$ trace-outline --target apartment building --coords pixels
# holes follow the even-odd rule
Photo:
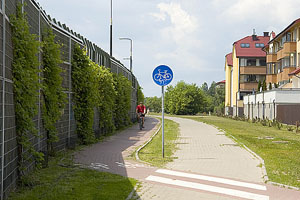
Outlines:
[[[266,81],[269,85],[270,82],[273,86],[278,85],[279,88],[300,88],[300,80],[299,76],[300,70],[299,68],[300,64],[300,18],[294,21],[275,37],[275,34],[271,34],[271,39],[268,43],[263,49],[267,54],[267,72]]]
[[[233,43],[233,47],[232,52],[226,55],[225,60],[225,71],[226,75],[225,94],[225,114],[230,115],[243,115],[243,101],[244,96],[252,93],[257,90],[259,81],[263,82],[266,78],[267,69],[266,64],[266,52],[261,49],[266,46],[270,40],[269,32],[264,32],[263,36],[257,36],[254,32],[253,35],[247,36]]]

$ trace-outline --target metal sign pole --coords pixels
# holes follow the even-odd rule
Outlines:
[[[162,86],[162,155],[164,159],[164,86]]]
[[[162,156],[164,159],[164,86],[166,86],[171,83],[171,82],[173,78],[173,72],[168,66],[164,65],[161,65],[157,67],[153,70],[152,77],[155,83],[160,86],[162,87]]]

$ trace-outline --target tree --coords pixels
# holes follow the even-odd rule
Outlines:
[[[262,86],[262,84],[260,80],[259,79],[258,86],[257,90],[260,91],[260,89]]]
[[[146,97],[145,101],[145,105],[148,110],[149,108],[151,112],[155,112],[157,113],[161,112],[162,101],[161,98],[159,98],[155,96],[153,97]]]
[[[267,90],[267,87],[265,79],[262,84],[262,90],[265,91]]]
[[[208,90],[208,94],[212,96],[214,96],[216,91],[216,83],[214,80],[211,84],[211,85]]]
[[[204,106],[205,98],[203,92],[199,87],[194,84],[188,84],[183,81],[179,81],[175,87],[171,86],[168,87],[166,93],[165,97],[166,103],[165,107],[167,112],[178,115],[184,115],[189,114],[193,115],[198,113],[204,110]]]
[[[205,82],[204,82],[201,87],[202,91],[204,91],[206,94],[208,91],[208,84]]]
[[[272,90],[272,84],[273,83],[269,82],[269,90]]]
[[[214,109],[214,113],[221,114],[225,113],[224,112],[225,102],[225,88],[223,87],[219,88],[216,88],[215,93]]]

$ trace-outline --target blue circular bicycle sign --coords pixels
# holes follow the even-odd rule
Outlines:
[[[171,69],[168,66],[164,65],[159,65],[161,66],[156,67],[154,71],[153,72],[152,76],[155,83],[160,86],[165,86],[172,82],[173,77],[173,73]]]

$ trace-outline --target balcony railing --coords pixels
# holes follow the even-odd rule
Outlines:
[[[272,63],[277,62],[277,54],[273,53],[271,54],[267,54],[266,62],[268,63]]]
[[[266,83],[271,83],[269,82],[273,83],[277,83],[277,74],[268,74],[266,77]]]
[[[240,90],[243,91],[252,91],[253,89],[256,90],[258,86],[258,83],[256,82],[243,82],[245,83],[240,83]]]
[[[294,64],[295,65],[291,65],[283,66],[283,68],[294,68],[298,67]]]
[[[285,42],[283,46],[283,54],[287,54],[291,53],[296,52],[297,47],[297,43],[293,41],[289,42]]]
[[[258,74],[265,75],[266,73],[266,68],[267,70],[266,66],[247,66],[245,67],[240,67],[240,74]]]

